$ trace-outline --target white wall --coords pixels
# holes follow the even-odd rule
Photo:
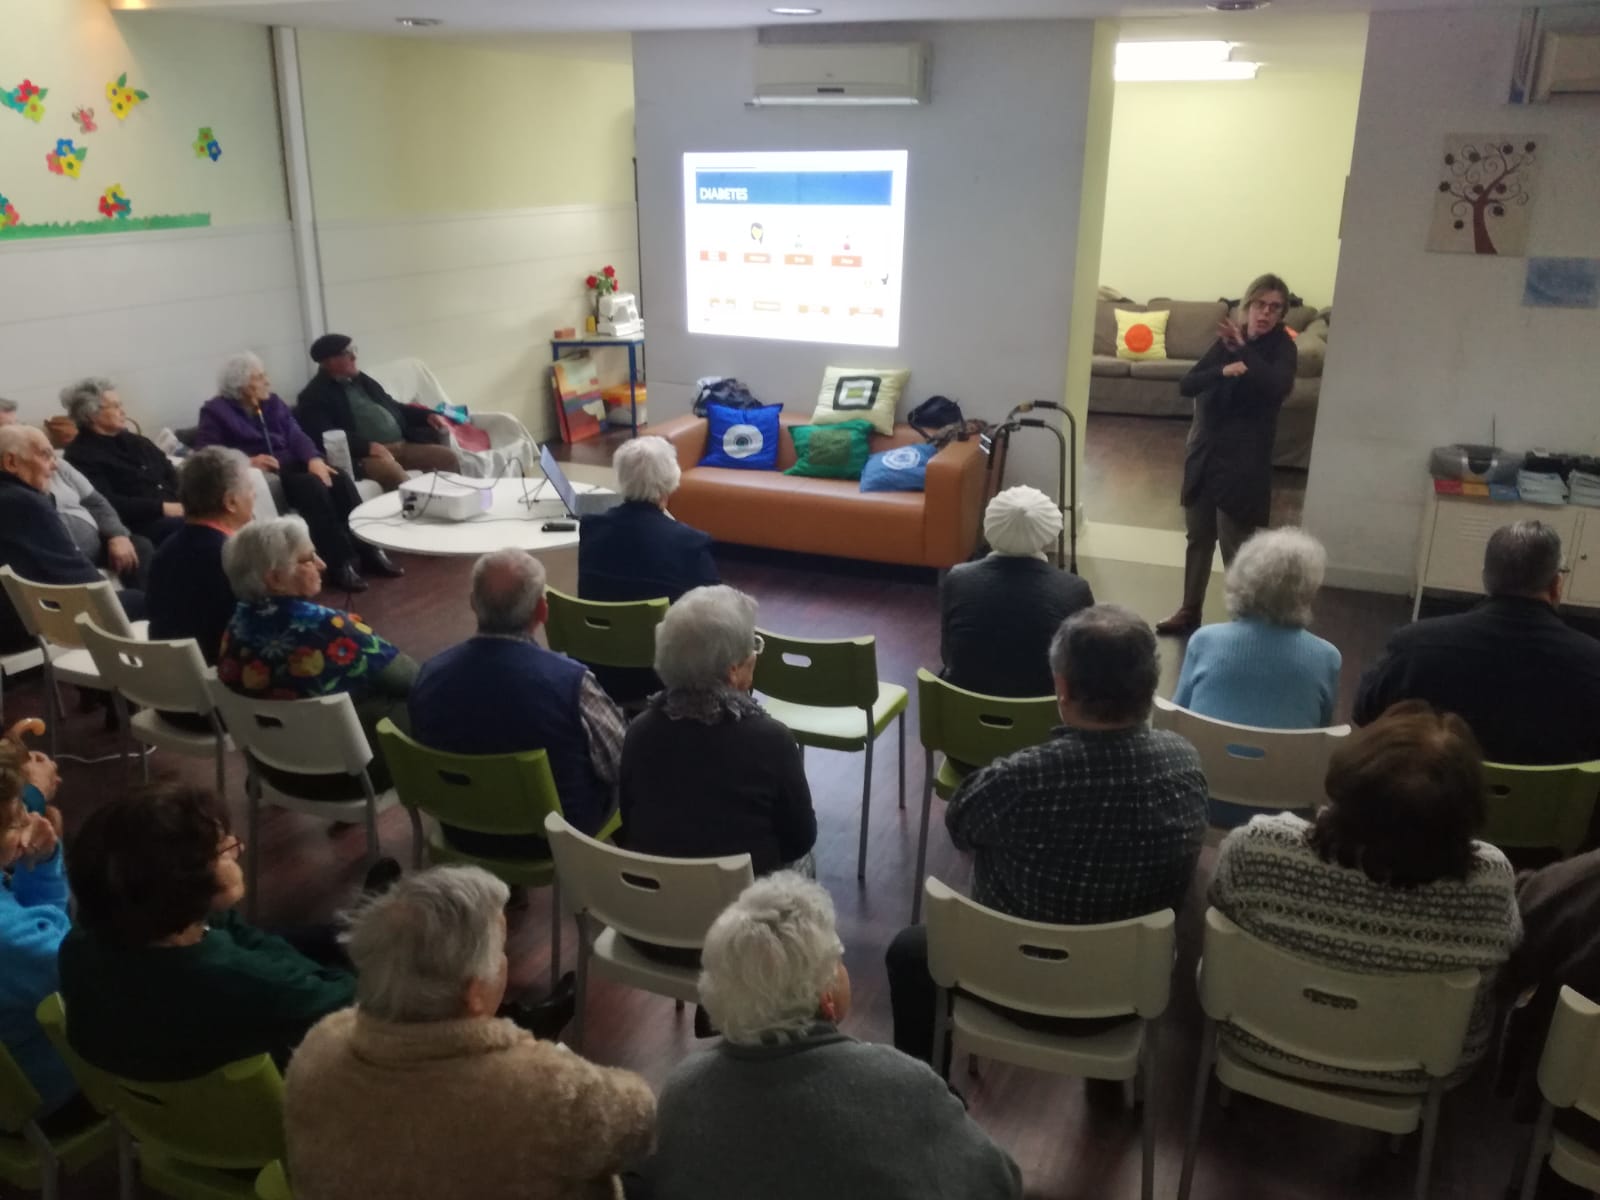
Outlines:
[[[910,366],[909,407],[936,393],[956,398],[970,417],[999,418],[1017,401],[1062,398],[1094,41],[1093,22],[1052,21],[894,26],[846,31],[845,36],[928,41],[932,47],[932,103],[919,109],[749,109],[754,31],[637,34],[633,40],[642,256],[652,418],[687,412],[695,378],[716,373],[744,379],[761,398],[803,413],[812,410],[826,365]],[[901,345],[885,350],[690,335],[686,332],[681,157],[686,151],[903,149],[910,151]],[[1047,436],[1017,436],[1008,482],[1034,482],[1054,491],[1056,448]]]
[[[1520,12],[1512,9],[1372,15],[1337,283],[1339,298],[1323,381],[1304,521],[1329,546],[1330,580],[1401,591],[1411,578],[1430,447],[1456,441],[1486,442],[1495,418],[1501,445],[1600,451],[1596,380],[1600,380],[1600,311],[1536,309],[1521,306],[1526,260],[1429,253],[1424,250],[1443,139],[1450,132],[1540,134],[1544,149],[1528,249],[1534,255],[1600,256],[1600,102],[1589,100],[1514,109],[1504,103]]]

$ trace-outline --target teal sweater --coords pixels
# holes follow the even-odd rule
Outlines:
[[[1248,617],[1202,627],[1188,641],[1173,702],[1204,716],[1233,723],[1273,729],[1307,729],[1331,726],[1338,696],[1341,655],[1337,647],[1304,629],[1275,625]]]
[[[213,916],[205,937],[191,946],[127,948],[109,944],[77,926],[67,935],[60,952],[60,984],[68,1015],[68,1036],[75,1050],[90,1063],[124,1077],[152,1081],[192,1078],[228,1063],[267,1051],[284,1064],[290,1051],[317,1020],[354,1002],[354,975],[317,965],[280,938],[252,928],[231,911]]]

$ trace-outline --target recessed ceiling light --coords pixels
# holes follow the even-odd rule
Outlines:
[[[1207,7],[1213,11],[1222,12],[1244,12],[1258,10],[1269,6],[1272,0],[1209,0]]]
[[[807,17],[821,15],[821,8],[810,7],[778,6],[780,7],[771,7],[767,10],[774,15],[788,17]]]
[[[443,23],[441,19],[428,17],[397,17],[397,23],[407,28],[428,28],[438,26]]]

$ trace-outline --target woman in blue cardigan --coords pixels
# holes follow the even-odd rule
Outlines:
[[[1186,649],[1173,702],[1207,717],[1260,728],[1301,729],[1331,726],[1338,695],[1341,655],[1337,647],[1308,631],[1313,601],[1325,575],[1326,553],[1320,542],[1296,527],[1258,532],[1243,544],[1227,570],[1225,588],[1231,622],[1205,626],[1193,634]]]

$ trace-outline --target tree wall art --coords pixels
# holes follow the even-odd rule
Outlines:
[[[1519,257],[1525,255],[1530,215],[1536,191],[1538,158],[1544,138],[1527,134],[1457,134],[1446,137],[1442,156],[1437,163],[1433,213],[1427,246],[1429,251]]]

